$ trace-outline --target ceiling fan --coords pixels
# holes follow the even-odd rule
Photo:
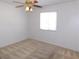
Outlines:
[[[38,1],[36,0],[26,0],[24,3],[16,1],[13,1],[13,3],[18,3],[22,5],[16,6],[16,8],[25,7],[25,10],[28,11],[32,11],[33,7],[42,8],[42,6],[37,5]]]

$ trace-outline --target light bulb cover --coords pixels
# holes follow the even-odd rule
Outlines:
[[[31,9],[30,7],[30,11],[33,11],[32,7]]]
[[[29,7],[25,7],[27,8],[24,10],[29,11]]]

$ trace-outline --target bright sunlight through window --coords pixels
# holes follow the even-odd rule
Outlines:
[[[45,30],[51,30],[56,31],[56,27],[57,19],[57,12],[43,12],[45,13],[40,13],[40,29]]]

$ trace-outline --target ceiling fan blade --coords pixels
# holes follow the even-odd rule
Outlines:
[[[16,6],[16,8],[23,7],[25,6],[23,5],[18,5],[20,6]]]
[[[34,3],[38,3],[38,1],[34,1]]]
[[[24,3],[16,1],[13,1],[13,3],[17,3],[24,4]]]
[[[35,3],[38,3],[38,1],[36,0],[31,0]]]
[[[32,5],[35,7],[42,8],[42,6],[36,5]]]

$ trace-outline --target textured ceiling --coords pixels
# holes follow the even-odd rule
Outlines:
[[[39,0],[39,4],[42,5],[51,5],[58,4],[61,3],[59,4],[63,3],[73,1],[75,0]]]
[[[46,5],[51,5],[58,4],[61,3],[59,4],[72,1],[76,1],[74,0],[37,0],[40,2],[38,4],[43,6]],[[14,5],[16,4],[12,2],[14,1],[25,2],[25,0],[0,0],[2,2],[7,3],[13,5]],[[18,5],[19,5],[19,4],[18,3]]]

